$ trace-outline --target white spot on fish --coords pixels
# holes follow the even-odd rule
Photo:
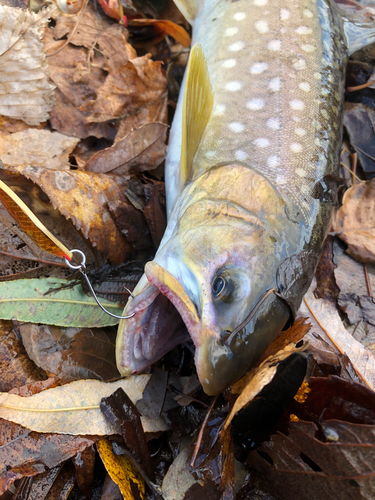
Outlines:
[[[297,116],[292,116],[293,121],[298,123],[299,122],[301,121],[301,118]]]
[[[246,13],[242,12],[238,12],[234,14],[233,18],[237,21],[241,21],[245,19],[246,17]]]
[[[298,110],[300,111],[304,109],[305,105],[305,103],[301,100],[296,99],[289,102],[290,105],[293,110]]]
[[[230,81],[232,82],[228,82],[225,86],[225,89],[229,91],[237,91],[241,89],[242,87],[242,83],[238,81]]]
[[[302,70],[306,68],[306,63],[304,59],[300,58],[298,60],[293,63],[293,67],[297,70]]]
[[[314,14],[308,9],[304,9],[303,13],[304,17],[308,18],[312,18]]]
[[[280,120],[276,118],[270,118],[266,123],[268,127],[274,130],[278,130],[280,127]]]
[[[245,47],[245,43],[241,41],[234,43],[228,47],[228,50],[232,52],[236,52],[240,51]]]
[[[309,83],[305,82],[301,82],[299,85],[299,88],[305,92],[310,92],[311,88]]]
[[[253,110],[259,110],[263,108],[264,106],[264,101],[260,99],[255,98],[248,101],[246,105],[248,109]]]
[[[224,61],[222,65],[225,68],[232,68],[236,66],[236,60],[234,59],[228,59]]]
[[[316,47],[312,45],[308,44],[306,44],[301,46],[302,50],[306,52],[314,52],[316,49]]]
[[[243,124],[239,122],[230,122],[228,126],[230,130],[231,130],[236,133],[242,132],[244,129],[245,128]]]
[[[314,78],[317,80],[321,80],[321,74],[317,72],[315,73],[314,74]]]
[[[231,37],[238,33],[238,27],[230,27],[226,29],[224,33],[224,36],[229,37]]]
[[[255,25],[256,30],[260,33],[266,33],[269,31],[268,24],[266,21],[260,20],[256,22]]]
[[[312,29],[306,26],[300,26],[295,30],[297,34],[303,35],[307,35],[312,33]]]
[[[306,130],[305,130],[301,128],[296,128],[294,131],[296,134],[297,135],[301,137],[305,135],[306,134]]]
[[[268,139],[264,138],[259,138],[253,141],[253,142],[257,147],[262,148],[268,147],[270,145],[270,141]]]
[[[264,72],[268,67],[267,63],[263,62],[258,62],[254,64],[250,69],[251,74],[260,74]]]
[[[298,167],[295,171],[295,172],[298,176],[304,178],[302,177],[306,177],[306,173],[303,169],[299,168]]]
[[[241,150],[237,150],[235,153],[235,158],[240,161],[243,161],[247,159],[248,155],[245,151]]]
[[[281,41],[279,40],[271,40],[268,44],[268,49],[272,51],[279,51],[281,48]]]
[[[259,6],[263,6],[267,4],[268,2],[268,0],[254,0],[254,5]]]
[[[299,143],[292,143],[290,146],[291,151],[295,153],[299,153],[301,152],[303,148],[301,144]]]
[[[277,156],[272,156],[268,158],[267,163],[269,167],[274,168],[278,167],[280,163],[279,157]]]
[[[269,89],[272,91],[276,92],[280,90],[280,78],[278,77],[270,81],[269,85]]]
[[[221,116],[225,113],[226,107],[224,104],[218,104],[214,106],[213,111],[213,115],[217,116]]]
[[[289,19],[290,15],[290,11],[288,9],[284,8],[283,7],[280,11],[280,19],[283,21]]]
[[[216,154],[215,151],[207,151],[205,154],[206,157],[210,159],[214,158]]]

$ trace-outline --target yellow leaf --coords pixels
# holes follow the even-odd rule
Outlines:
[[[107,471],[114,482],[118,485],[125,500],[134,500],[131,487],[131,482],[137,486],[141,499],[144,500],[145,490],[145,485],[143,479],[133,464],[127,457],[115,455],[113,452],[112,447],[109,441],[105,439],[98,440],[97,447],[98,451]]]

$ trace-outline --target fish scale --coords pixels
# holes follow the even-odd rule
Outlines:
[[[329,225],[336,187],[335,182],[341,144],[345,67],[351,44],[357,49],[375,39],[375,26],[357,26],[341,16],[333,0],[174,0],[193,27],[193,46],[171,130],[166,166],[166,184],[168,223],[165,234],[153,261],[146,264],[145,271],[124,311],[131,318],[120,323],[116,349],[119,372],[127,375],[144,369],[190,335],[195,345],[195,361],[200,382],[207,394],[217,394],[244,374],[259,358],[273,340],[295,317],[303,296],[311,283]]]

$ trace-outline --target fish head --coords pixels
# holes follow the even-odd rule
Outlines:
[[[135,290],[135,298],[131,300],[125,310],[125,314],[136,314],[132,318],[122,321],[118,343],[118,367],[124,375],[143,369],[190,335],[195,345],[195,361],[199,379],[207,394],[217,394],[239,378],[252,366],[287,323],[291,314],[289,306],[276,293],[276,273],[282,254],[278,227],[270,227],[270,220],[259,215],[268,209],[266,201],[269,188],[263,178],[251,176],[252,182],[247,181],[245,195],[252,194],[252,198],[240,206],[224,187],[220,192],[213,184],[221,178],[217,175],[210,175],[185,196],[185,203],[181,205],[178,220],[171,235],[158,252],[154,260],[146,264],[145,276]],[[244,180],[242,175],[249,176],[249,171],[240,166],[234,166],[219,174],[227,173],[227,181],[236,180],[240,185]],[[259,198],[263,199],[262,206],[253,211],[251,205]],[[210,195],[211,187],[216,192],[215,197]]]

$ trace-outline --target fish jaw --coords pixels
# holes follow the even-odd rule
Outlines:
[[[130,299],[123,313],[127,316],[134,315],[130,318],[121,320],[118,329],[118,334],[116,344],[116,361],[119,372],[125,377],[142,371],[158,360],[173,348],[189,339],[189,335],[180,316],[170,300],[155,286],[148,281],[144,274],[133,293],[134,298]]]

